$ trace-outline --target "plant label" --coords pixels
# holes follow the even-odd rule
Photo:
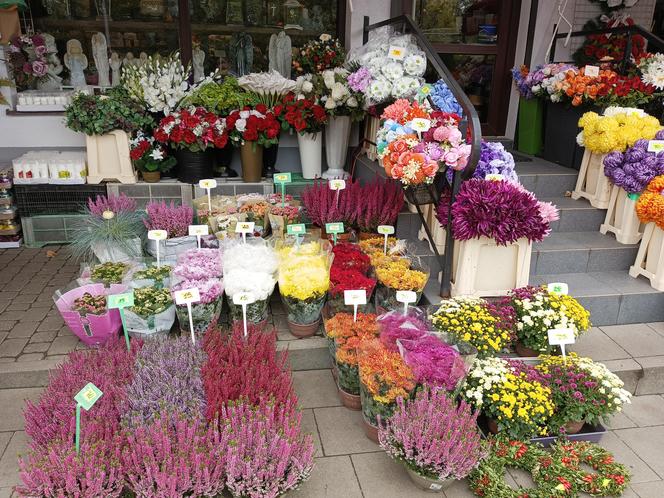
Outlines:
[[[236,224],[235,231],[236,233],[245,234],[252,234],[254,230],[255,222],[239,222]]]
[[[214,179],[203,179],[199,181],[199,187],[203,189],[209,190],[217,187],[217,181]]]
[[[395,227],[390,225],[381,225],[377,227],[377,233],[378,233],[382,235],[393,235],[395,232]]]
[[[325,231],[329,234],[333,234],[333,244],[336,245],[337,241],[337,235],[344,232],[344,226],[343,222],[334,222],[332,223],[326,223],[325,227]]]
[[[306,228],[305,224],[289,224],[291,225],[287,225],[287,234],[290,235],[295,235],[297,236],[306,234]]]
[[[203,225],[189,225],[188,230],[188,234],[191,236],[195,236],[199,237],[204,236],[209,234],[209,228],[207,224]]]
[[[292,181],[292,173],[288,172],[284,173],[282,173],[274,174],[273,179],[274,183],[276,184],[280,184],[291,183]]]
[[[329,187],[331,190],[335,190],[337,191],[342,190],[346,188],[346,184],[345,180],[341,179],[333,179],[329,181]]]
[[[120,294],[115,294],[107,296],[108,302],[107,304],[109,309],[121,309],[126,307],[130,307],[134,305],[134,295],[133,291]]]
[[[488,174],[485,176],[485,180],[494,181],[500,181],[504,180],[504,176],[501,174]]]
[[[148,233],[148,239],[150,240],[159,241],[166,240],[167,238],[167,231],[165,230],[149,230]]]
[[[396,292],[396,300],[404,304],[404,315],[406,315],[408,311],[409,304],[417,302],[417,294],[413,291],[400,290]]]
[[[175,301],[177,305],[184,305],[194,303],[200,301],[200,297],[199,290],[195,287],[193,288],[180,290],[174,292]]]
[[[656,153],[664,151],[664,140],[651,140],[648,142],[648,146],[647,151],[650,152],[654,152]]]
[[[94,405],[103,394],[103,392],[96,386],[90,382],[82,389],[75,395],[74,399],[81,407],[87,411]]]
[[[559,282],[556,282],[548,284],[547,288],[548,292],[555,294],[564,295],[568,294],[569,290],[568,285],[565,283]]]
[[[246,339],[248,335],[247,318],[247,306],[255,302],[256,301],[255,297],[253,293],[245,292],[233,294],[233,304],[242,306],[243,318],[243,326],[244,338]]]
[[[406,56],[408,52],[408,51],[405,47],[395,46],[390,46],[388,53],[388,57],[394,60],[403,60]]]
[[[557,345],[560,346],[563,358],[566,362],[566,345],[575,343],[575,334],[573,329],[569,328],[559,328],[557,329],[552,329],[548,330],[548,336],[549,344],[553,346]]]
[[[591,65],[586,65],[584,71],[585,76],[592,77],[599,77],[599,74],[600,70],[599,66]]]
[[[344,290],[344,301],[346,305],[352,305],[354,310],[353,315],[353,321],[356,322],[357,318],[358,305],[366,305],[367,301],[366,290],[362,289],[358,290]]]

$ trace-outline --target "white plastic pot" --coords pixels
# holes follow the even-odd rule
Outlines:
[[[137,182],[137,177],[132,165],[129,153],[129,136],[125,131],[115,130],[103,135],[86,136],[86,140],[88,171],[87,182],[91,184],[98,184],[105,180],[114,180],[126,184],[132,184]]]
[[[127,242],[134,250],[129,253],[117,246],[114,246],[101,243],[94,243],[92,247],[93,253],[101,263],[112,262],[122,262],[131,260],[141,256],[142,252],[141,247],[141,241],[138,237],[127,241]]]
[[[637,216],[635,207],[637,200],[630,197],[625,190],[613,184],[607,212],[604,223],[600,227],[600,233],[605,234],[608,232],[614,233],[618,242],[622,244],[636,244],[641,240],[643,233],[641,224]]]
[[[323,142],[322,131],[314,134],[297,134],[298,144],[301,163],[302,173],[304,179],[312,179],[321,177],[322,171],[322,140]]]
[[[197,248],[197,241],[195,236],[184,236],[182,237],[175,237],[162,241],[148,240],[147,247],[147,252],[155,258],[157,254],[156,249],[156,244],[160,242],[160,258],[163,260],[169,260],[174,259],[181,253],[187,250]]]
[[[377,149],[376,145],[377,139],[377,133],[380,127],[380,120],[378,117],[367,115],[365,120],[364,137],[367,141],[363,145],[363,149],[365,152],[368,159],[372,161],[377,160]]]
[[[629,274],[636,279],[641,274],[649,279],[652,287],[659,291],[664,291],[664,231],[655,224],[651,222],[646,225],[644,232],[634,265],[630,267]]]

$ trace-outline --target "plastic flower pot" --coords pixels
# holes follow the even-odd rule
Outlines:
[[[652,287],[657,290],[664,291],[664,231],[654,223],[647,223],[644,233],[634,264],[630,267],[629,274],[635,278],[642,275],[649,279]]]
[[[521,341],[517,341],[515,345],[515,351],[519,357],[537,357],[540,353],[537,351],[524,345]]]
[[[518,145],[517,150],[527,154],[536,155],[540,153],[542,148],[542,138],[544,111],[544,102],[538,98],[528,99],[521,97],[519,101],[517,141]]]
[[[604,222],[600,227],[600,233],[605,234],[608,232],[614,233],[617,241],[622,244],[636,244],[641,240],[643,233],[642,226],[636,212],[636,204],[639,194],[628,194],[625,190],[613,184],[611,191],[608,208]]]
[[[260,300],[247,305],[247,322],[255,324],[261,323],[267,321],[269,298],[268,299]],[[229,307],[230,315],[232,322],[243,322],[243,313],[242,306],[234,304],[231,296],[227,296],[227,300]]]
[[[406,468],[407,472],[411,480],[418,488],[428,492],[437,493],[441,492],[456,482],[456,480],[452,478],[442,480],[440,479],[433,479],[426,477],[415,471],[407,467]]]
[[[321,177],[322,171],[322,140],[323,142],[322,132],[310,134],[297,134],[299,152],[301,161],[302,175],[304,179],[313,179]]]
[[[185,236],[181,237],[176,237],[167,239],[163,241],[148,240],[147,245],[147,252],[155,258],[157,254],[156,247],[158,242],[160,245],[160,257],[162,261],[166,260],[175,259],[179,254],[188,250],[197,248],[197,241],[195,236]]]
[[[585,148],[576,185],[574,190],[571,195],[572,199],[586,198],[593,207],[600,209],[608,209],[611,192],[611,186],[608,178],[604,174],[603,161],[606,154],[596,154]]]
[[[89,314],[82,317],[79,312],[72,310],[73,302],[87,293],[94,295],[105,295],[121,293],[126,291],[127,285],[111,284],[109,288],[100,283],[88,284],[56,292],[53,297],[57,308],[67,326],[83,343],[89,346],[96,346],[105,344],[111,337],[118,334],[122,326],[121,318],[118,309],[108,310],[100,315]]]
[[[348,146],[350,135],[351,120],[350,116],[331,116],[325,128],[325,149],[328,168],[323,175],[324,179],[347,178],[349,174],[344,171],[348,152]]]
[[[567,423],[566,422],[565,426],[565,430],[566,434],[576,434],[580,432],[584,425],[584,421],[571,421]]]
[[[379,443],[378,432],[378,426],[371,423],[367,420],[364,415],[362,418],[363,423],[363,427],[367,438],[376,443]]]
[[[242,177],[244,182],[256,183],[261,181],[263,165],[263,147],[255,142],[246,141],[240,148],[242,169]]]
[[[143,339],[149,339],[166,336],[170,331],[175,320],[175,306],[172,305],[162,312],[155,315],[144,317],[135,313],[128,308],[124,311],[125,319],[125,324],[128,333],[131,337]]]
[[[193,152],[186,149],[178,149],[175,153],[177,160],[177,177],[180,182],[193,184],[197,183],[202,179],[210,178],[213,174],[213,167],[214,153],[212,149],[208,149],[203,151]]]
[[[132,249],[129,253],[117,246],[109,245],[105,243],[94,243],[92,249],[95,256],[101,263],[110,262],[123,262],[131,260],[142,254],[141,241],[138,237],[137,238],[126,241]]]
[[[223,300],[221,297],[209,303],[194,303],[191,305],[192,311],[192,318],[195,334],[204,335],[207,331],[215,328],[218,322],[221,311]],[[176,312],[180,326],[182,333],[190,334],[189,321],[187,307],[176,305]]]
[[[583,149],[576,143],[576,136],[579,130],[578,125],[579,120],[585,112],[597,109],[576,107],[568,107],[559,103],[545,102],[544,131],[544,144],[542,157],[547,160],[571,168],[579,169]]]
[[[318,330],[320,323],[320,318],[317,321],[310,324],[299,324],[290,320],[287,320],[289,329],[292,335],[298,338],[304,338],[314,336]]]
[[[148,183],[158,183],[160,180],[161,176],[161,172],[159,171],[141,171],[141,176],[143,180],[144,181]]]
[[[313,297],[306,300],[301,300],[282,295],[282,300],[287,311],[287,318],[289,326],[294,325],[298,331],[304,332],[306,328],[298,328],[298,326],[315,326],[314,331],[311,335],[317,330],[320,323],[322,309],[325,303],[326,295],[324,294],[319,297]],[[292,326],[290,331],[293,331]]]

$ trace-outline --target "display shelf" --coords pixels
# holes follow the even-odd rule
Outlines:
[[[17,117],[22,117],[33,116],[37,117],[52,116],[64,116],[64,111],[25,111],[11,110],[7,109],[6,112],[6,116]]]

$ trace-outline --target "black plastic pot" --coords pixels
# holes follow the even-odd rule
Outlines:
[[[214,152],[210,149],[200,152],[193,152],[183,149],[178,149],[176,154],[178,165],[178,173],[177,177],[180,182],[193,184],[198,183],[201,179],[205,179],[213,177]]]
[[[231,167],[235,147],[229,141],[225,147],[220,149],[215,149],[215,164],[214,169],[216,176],[225,177],[237,177],[238,175]]]
[[[275,169],[279,146],[276,144],[269,147],[264,147],[263,154],[263,176],[267,178],[271,178],[275,173],[279,173],[279,171]]]
[[[571,168],[579,170],[584,151],[576,142],[576,137],[579,132],[578,121],[585,112],[595,109],[572,107],[568,107],[564,104],[547,102],[545,109],[544,136],[544,149],[541,157],[547,160]]]

